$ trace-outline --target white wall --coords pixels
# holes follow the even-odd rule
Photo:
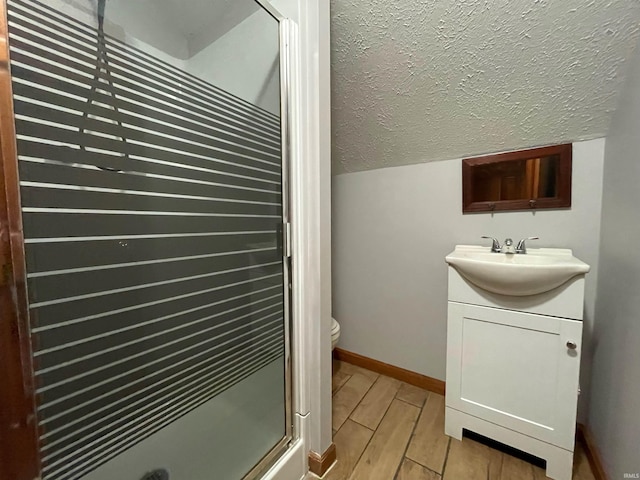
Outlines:
[[[106,12],[105,30],[108,34],[112,35],[124,41],[128,44],[142,49],[160,59],[180,68],[184,68],[181,60],[188,57],[188,43],[186,38],[175,28],[170,13],[163,8],[159,8],[155,0],[137,0],[133,2],[129,0],[109,0],[106,4],[105,14]]]
[[[594,337],[595,349],[589,422],[610,479],[622,479],[624,473],[640,474],[640,364],[640,253],[637,248],[640,232],[640,45],[633,58],[630,73],[623,88],[606,143],[605,158],[600,266],[596,312],[598,320]]]
[[[213,43],[200,51],[186,62],[187,71],[239,97],[276,114],[280,113],[279,52],[279,37],[278,22],[265,11],[260,9]]]
[[[531,247],[538,246],[572,248],[576,256],[593,266],[587,277],[585,309],[585,349],[583,353],[582,387],[584,391],[590,375],[590,356],[589,341],[593,327],[600,224],[604,139],[574,143],[572,209],[565,210],[462,215],[461,159],[337,175],[333,181],[333,315],[342,325],[339,347],[439,379],[445,379],[447,272],[444,256],[458,244],[489,244],[480,235],[492,235],[500,239],[539,236],[541,240],[529,243]]]
[[[126,0],[111,0],[106,4],[104,29],[107,34],[127,43],[179,68],[184,68],[184,64],[181,58],[186,58],[188,49],[188,42],[178,31],[172,28],[170,19],[162,9],[157,8],[153,0],[140,0],[133,2]],[[97,2],[90,0],[48,0],[45,4],[88,25],[97,28]]]

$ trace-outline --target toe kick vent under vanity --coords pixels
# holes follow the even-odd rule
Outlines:
[[[570,480],[572,475],[582,331],[582,316],[585,276],[588,266],[573,257],[570,250],[550,249],[531,249],[528,261],[516,261],[514,254],[492,253],[490,247],[459,246],[447,258],[449,269],[445,433],[460,440],[464,429],[477,433],[546,460],[548,477],[557,480]],[[499,293],[484,289],[470,272],[481,272],[489,284],[525,277],[531,265],[538,267],[561,260],[570,266],[580,263],[584,267],[560,285],[540,293],[524,295],[516,289]],[[500,268],[491,268],[494,263]]]

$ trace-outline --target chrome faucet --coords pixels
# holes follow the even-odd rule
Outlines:
[[[502,251],[502,247],[499,242],[497,238],[489,237],[485,235],[479,238],[487,238],[493,242],[491,245],[491,252],[494,253],[499,253]]]
[[[513,241],[511,238],[507,238],[504,242],[501,252],[504,253],[511,254],[516,253],[513,245]]]
[[[528,238],[521,239],[518,243],[516,247],[515,252],[517,254],[526,254],[527,252],[526,246],[525,242],[529,240],[537,240],[540,238],[538,237],[526,237]]]
[[[522,254],[527,254],[526,246],[525,242],[529,240],[536,240],[540,237],[528,237],[520,240],[514,249],[513,240],[510,238],[505,239],[504,243],[502,246],[496,238],[488,236],[482,236],[483,239],[488,239],[492,240],[491,253]]]

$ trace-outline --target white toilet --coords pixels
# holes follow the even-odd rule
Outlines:
[[[334,349],[338,341],[340,334],[340,326],[338,322],[333,318],[332,317],[331,336],[331,340],[332,350]]]

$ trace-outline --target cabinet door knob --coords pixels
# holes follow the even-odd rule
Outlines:
[[[573,350],[575,350],[577,348],[577,344],[575,342],[571,341],[567,341],[566,345],[568,349]]]

